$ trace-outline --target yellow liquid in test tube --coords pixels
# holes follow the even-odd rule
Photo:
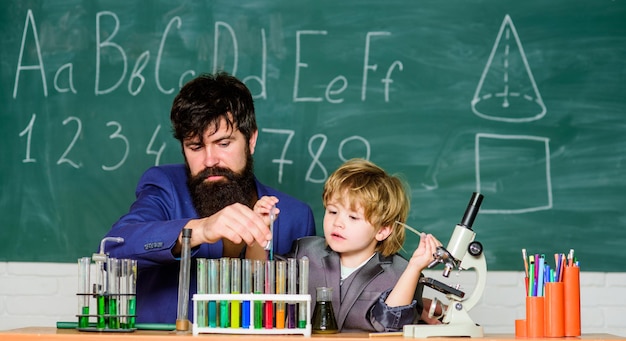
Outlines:
[[[241,284],[240,282],[241,276],[240,259],[234,258],[231,261],[231,294],[239,294],[241,290]],[[231,313],[230,326],[233,328],[240,328],[240,319],[241,315],[240,310],[240,306],[241,302],[237,300],[233,300],[231,303]]]

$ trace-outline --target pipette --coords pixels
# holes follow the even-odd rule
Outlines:
[[[274,224],[276,216],[275,213],[275,206],[270,207],[270,231],[272,235],[272,240],[268,242],[269,243],[265,246],[265,250],[268,251],[267,259],[269,260],[273,260],[274,258],[273,252],[274,230]]]

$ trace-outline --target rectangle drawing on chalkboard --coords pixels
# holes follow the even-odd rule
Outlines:
[[[506,135],[478,133],[475,138],[476,176],[477,192],[490,193],[490,206],[481,210],[481,213],[498,214],[515,214],[552,209],[552,190],[550,170],[550,159],[549,138],[523,135]]]

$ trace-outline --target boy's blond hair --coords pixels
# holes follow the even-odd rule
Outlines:
[[[365,219],[376,229],[387,226],[391,226],[391,234],[384,240],[377,243],[376,250],[384,256],[388,256],[398,252],[402,248],[405,238],[405,231],[402,225],[395,222],[405,223],[410,209],[410,200],[405,190],[407,186],[399,177],[387,174],[384,170],[368,160],[362,159],[351,159],[342,165],[330,175],[325,184],[323,194],[323,205],[327,206],[330,200],[339,199],[348,203],[351,210],[357,210],[359,206],[363,208]]]

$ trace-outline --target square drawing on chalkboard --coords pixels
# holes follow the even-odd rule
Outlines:
[[[514,214],[545,210],[552,208],[552,194],[550,170],[550,160],[549,139],[542,137],[523,135],[503,135],[479,133],[475,139],[476,173],[477,191],[490,198],[481,209],[481,213],[498,214]]]

